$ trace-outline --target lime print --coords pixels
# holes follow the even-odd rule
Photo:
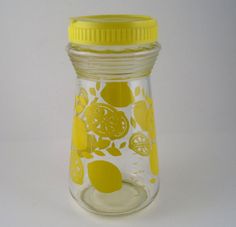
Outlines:
[[[73,151],[71,151],[70,162],[70,174],[71,178],[74,183],[82,185],[81,184],[83,183],[84,171],[82,162],[79,156],[76,151],[71,150]]]
[[[113,107],[111,105],[100,103],[92,103],[91,105],[86,108],[85,114],[88,126],[88,129],[93,131],[93,132],[99,136],[104,137],[108,137],[111,139],[119,139],[125,136],[127,133],[129,129],[129,123],[127,118],[125,115],[122,111],[118,111]]]
[[[109,162],[101,160],[97,161],[89,162],[88,167],[88,175],[91,183],[95,189],[101,192],[105,193],[109,193],[114,192],[121,189],[122,185],[122,176],[119,169],[113,164]]]
[[[138,154],[144,156],[148,156],[150,152],[151,146],[149,138],[142,133],[141,132],[137,132],[132,135],[129,141],[129,148],[134,151]]]
[[[129,105],[133,102],[133,95],[131,90],[129,87],[127,82],[107,82],[105,86],[101,93],[102,98],[108,103],[116,107],[125,107]]]

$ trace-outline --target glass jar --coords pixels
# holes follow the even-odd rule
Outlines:
[[[68,53],[77,74],[72,136],[70,167],[70,192],[79,205],[94,213],[106,215],[120,215],[134,212],[147,206],[155,197],[159,189],[159,174],[154,117],[154,110],[150,87],[150,74],[161,46],[157,42],[157,23],[153,18],[137,15],[98,15],[72,18],[69,28],[69,38]]]

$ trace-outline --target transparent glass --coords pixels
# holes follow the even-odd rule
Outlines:
[[[157,149],[154,116],[154,109],[151,94],[149,77],[160,48],[157,42],[143,45],[123,46],[86,46],[69,44],[67,50],[70,58],[77,74],[71,150],[70,167],[70,192],[79,205],[92,212],[105,215],[120,215],[135,212],[147,206],[156,196],[160,186]]]

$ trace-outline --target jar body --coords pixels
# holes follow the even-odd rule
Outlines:
[[[117,215],[130,213],[138,210],[148,205],[155,197],[159,189],[159,174],[157,148],[154,117],[154,108],[151,95],[150,80],[149,76],[159,50],[159,45],[155,44],[127,47],[102,47],[68,46],[68,52],[74,67],[77,73],[75,103],[74,109],[70,166],[70,190],[72,195],[81,206],[95,213],[109,215]]]

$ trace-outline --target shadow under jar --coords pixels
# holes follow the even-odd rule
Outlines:
[[[154,109],[150,86],[150,74],[161,46],[157,42],[157,22],[152,18],[147,16],[133,15],[96,15],[72,18],[69,28],[69,42],[67,50],[72,63],[77,74],[72,136],[70,163],[70,192],[79,205],[92,212],[104,215],[119,215],[131,213],[140,210],[152,202],[159,189],[159,174],[157,148],[154,118]]]

